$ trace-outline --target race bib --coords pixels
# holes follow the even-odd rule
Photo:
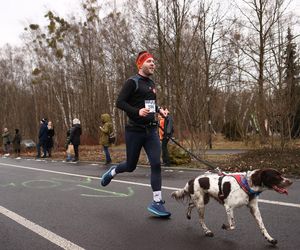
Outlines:
[[[155,113],[156,109],[155,108],[155,100],[145,100],[145,108],[149,109],[150,114],[151,113]]]

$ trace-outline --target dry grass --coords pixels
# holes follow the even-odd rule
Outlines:
[[[79,147],[79,157],[81,161],[99,162],[101,163],[105,162],[105,156],[103,152],[102,147],[99,145],[88,146],[86,145],[82,145],[80,146]],[[109,149],[111,156],[113,162],[118,163],[126,160],[126,158],[125,145],[119,145],[117,146],[113,146]],[[64,148],[56,148],[52,153],[52,157],[50,158],[57,160],[64,160],[66,157],[66,153]],[[21,156],[26,157],[35,157],[36,155],[36,151],[32,150],[30,151],[23,152],[22,151]],[[146,164],[147,160],[146,156],[144,152],[142,152],[140,157],[139,164]]]
[[[212,141],[213,149],[248,149],[252,147],[250,146],[245,144],[245,142],[241,141],[230,141],[225,139],[223,135],[219,134],[212,136]]]
[[[263,146],[265,147],[257,146],[256,142],[251,142],[247,145],[243,142],[231,141],[225,140],[223,136],[218,135],[213,137],[213,149],[246,149],[247,153],[236,155],[230,155],[226,154],[222,155],[200,155],[201,158],[214,164],[224,170],[231,171],[242,171],[257,168],[261,168],[270,167],[275,168],[289,175],[300,176],[300,140],[295,140],[283,151],[275,147],[275,149],[271,149],[269,145]],[[81,161],[101,162],[100,163],[105,162],[104,154],[100,145],[88,146],[82,144],[79,148],[79,157]],[[113,162],[118,163],[126,160],[125,144],[114,146],[110,148],[111,155]],[[52,158],[55,159],[62,160],[66,158],[65,148],[58,148],[53,151]],[[208,167],[193,159],[192,162],[183,167],[208,169]],[[142,152],[138,164],[147,164],[147,158],[143,150]],[[22,156],[29,157],[35,157],[36,153],[35,151],[22,152]],[[278,141],[274,144],[280,145]]]

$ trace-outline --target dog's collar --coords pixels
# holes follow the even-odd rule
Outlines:
[[[252,189],[250,187],[248,183],[247,178],[243,175],[230,175],[234,177],[241,187],[248,195],[252,195],[257,196],[262,192],[260,191],[255,191]]]
[[[221,185],[223,177],[228,176],[234,177],[235,179],[243,190],[249,195],[260,196],[258,195],[262,192],[260,191],[255,191],[252,189],[250,187],[247,180],[246,176],[242,174],[235,175],[233,174],[226,174],[222,172],[222,173],[218,174],[222,177],[219,180],[219,190],[221,190]],[[218,192],[221,193],[221,191]]]

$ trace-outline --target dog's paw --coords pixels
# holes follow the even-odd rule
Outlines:
[[[230,226],[225,224],[223,224],[221,228],[225,230],[234,230],[235,228],[235,226],[234,225]]]
[[[231,226],[224,224],[221,226],[222,229],[227,230],[234,230],[235,228],[235,226]]]
[[[278,243],[276,239],[272,239],[267,241],[273,245],[276,245]]]
[[[213,232],[209,231],[205,233],[205,236],[209,237],[213,237],[214,236]]]

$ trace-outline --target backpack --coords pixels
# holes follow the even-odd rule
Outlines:
[[[136,87],[134,92],[136,92],[138,89],[139,85],[138,81],[140,81],[138,80],[142,78],[138,75],[136,75],[129,78],[129,79],[133,80],[135,83]]]
[[[163,127],[164,132],[164,136],[167,137],[172,137],[173,133],[174,133],[173,124],[173,118],[169,115],[165,118],[164,129]],[[139,87],[139,83],[138,82],[140,78],[141,80],[141,76],[137,75],[128,78],[134,81],[136,86],[134,92],[136,92],[137,91]]]
[[[163,127],[164,131],[164,137],[172,137],[172,136],[174,132],[173,123],[173,119],[169,114],[166,118],[165,116],[164,129]]]

